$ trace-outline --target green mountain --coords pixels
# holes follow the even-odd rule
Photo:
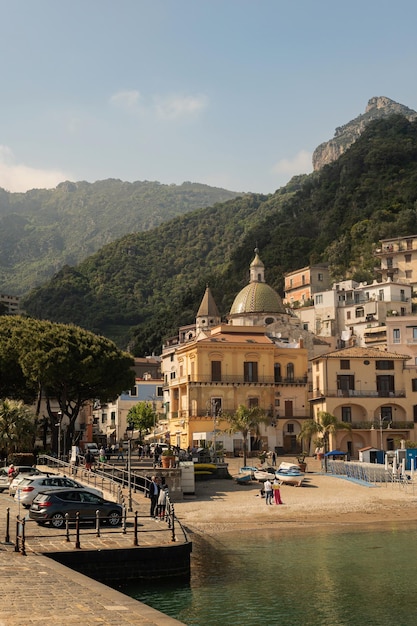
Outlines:
[[[363,133],[339,159],[308,176],[298,177],[272,195],[249,195],[178,217],[150,231],[128,235],[106,246],[76,267],[65,267],[50,281],[32,292],[25,301],[26,310],[31,315],[56,321],[73,322],[113,338],[123,347],[129,345],[137,355],[159,350],[163,337],[175,333],[179,325],[193,322],[206,285],[210,284],[221,314],[226,315],[235,295],[248,282],[248,267],[257,244],[266,267],[266,281],[282,293],[284,273],[316,262],[329,262],[334,280],[346,275],[361,280],[371,279],[375,262],[371,253],[381,238],[417,233],[417,122],[398,115],[370,123]]]
[[[52,190],[36,189],[23,193],[10,193],[0,188],[0,292],[18,295],[26,293],[32,288],[44,282],[66,264],[75,265],[105,245],[129,233],[151,229],[163,222],[188,212],[236,197],[237,193],[200,184],[187,182],[180,185],[162,185],[157,182],[139,182],[129,183],[111,179],[92,183],[82,182],[74,183],[68,182],[62,183]]]

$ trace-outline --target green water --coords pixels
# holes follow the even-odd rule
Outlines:
[[[417,530],[396,524],[382,531],[366,529],[345,532],[338,527],[305,533],[297,531],[265,531],[230,533],[209,540],[193,537],[192,575],[190,585],[152,587],[128,590],[128,594],[191,626],[293,626],[297,625],[346,626],[414,626],[417,622]]]

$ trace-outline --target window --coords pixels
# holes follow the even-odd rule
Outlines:
[[[319,294],[315,296],[315,302],[316,306],[318,304],[322,304],[323,302],[323,295],[321,294]]]
[[[411,279],[412,277],[412,272],[413,274],[412,270],[406,270],[405,272],[405,276],[407,279]]]
[[[281,366],[279,363],[275,363],[274,366],[274,383],[281,382]]]
[[[352,423],[351,407],[349,406],[342,406],[342,422],[348,423]]]
[[[408,239],[406,240],[407,250],[412,250],[413,248],[413,241],[412,239]]]
[[[306,281],[305,275],[302,275],[302,285],[305,285]]]
[[[221,361],[212,361],[211,364],[211,380],[217,382],[215,381],[219,382],[222,380],[221,373]]]
[[[349,396],[349,391],[354,389],[354,375],[337,375],[337,388],[339,392],[339,395],[345,396],[343,395]]]
[[[309,329],[309,324],[307,323],[303,323],[303,330],[308,331]]]
[[[287,366],[286,371],[287,369],[287,380],[294,380],[294,367],[293,363],[288,363]]]
[[[400,329],[393,329],[393,343],[400,343]]]
[[[404,257],[405,263],[410,263],[411,261],[411,254],[409,253],[407,254],[405,254]]]
[[[413,419],[414,423],[417,423],[417,405],[414,405],[413,408]]]
[[[116,414],[115,411],[112,411],[111,414],[111,422],[115,422],[116,418]]]
[[[258,407],[259,405],[259,399],[256,397],[249,397],[248,400],[248,407],[249,409]]]
[[[357,307],[355,310],[355,318],[364,317],[364,308],[362,307]]]
[[[415,379],[412,379],[412,391],[417,391],[417,378],[413,378]]]
[[[394,384],[394,376],[388,375],[380,375],[376,377],[378,395],[381,397],[387,397],[393,394],[395,389]]]
[[[137,388],[135,385],[130,391],[130,393],[129,391],[130,396],[137,396]]]
[[[292,423],[288,423],[287,426],[287,433],[292,433],[290,434],[294,433],[294,424]]]
[[[176,378],[176,374],[175,372],[171,372],[170,375],[170,379],[172,380]]]
[[[341,360],[340,363],[340,369],[350,369],[350,360]]]
[[[156,392],[156,396],[158,397],[162,397],[163,395],[163,391],[162,387],[157,387]]]
[[[101,422],[102,424],[106,422],[107,422],[107,415],[106,413],[102,413],[101,418]]]
[[[322,282],[323,280],[323,275],[322,273],[318,273],[318,281]]]
[[[247,382],[258,382],[258,363],[256,362],[245,362],[244,365],[244,381]]]
[[[417,327],[413,327],[412,331],[413,337],[413,342],[417,341]]]
[[[352,312],[348,311],[346,313],[346,319],[349,320],[351,319],[351,313]]]
[[[383,370],[390,370],[394,369],[394,361],[392,360],[378,360],[374,363],[376,364],[376,369]]]

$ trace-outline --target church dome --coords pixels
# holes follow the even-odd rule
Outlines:
[[[252,282],[242,289],[236,297],[230,310],[230,315],[234,315],[256,313],[284,313],[285,311],[280,297],[274,289],[265,283],[259,282]]]
[[[271,314],[284,313],[286,312],[279,295],[273,288],[266,284],[264,275],[265,271],[264,265],[259,256],[259,251],[255,247],[255,256],[250,266],[250,281],[248,285],[242,289],[236,297],[231,308],[229,315],[232,319],[238,316],[245,316],[267,313]]]

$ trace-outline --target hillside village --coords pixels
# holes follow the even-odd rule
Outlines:
[[[349,280],[330,285],[328,268],[324,265],[306,267],[286,275],[284,301],[265,281],[265,268],[257,249],[249,270],[249,283],[237,294],[226,320],[222,322],[210,288],[206,288],[194,324],[179,328],[178,335],[165,341],[160,359],[153,356],[153,366],[136,378],[136,387],[111,404],[97,408],[91,416],[95,432],[105,436],[108,442],[116,442],[125,435],[128,409],[139,401],[152,402],[157,418],[147,441],[165,442],[183,449],[216,445],[227,455],[239,455],[244,444],[241,434],[228,435],[224,415],[235,411],[240,404],[261,407],[270,420],[262,426],[260,439],[252,436],[250,444],[253,455],[263,450],[274,450],[279,454],[297,454],[303,451],[303,443],[310,446],[308,454],[314,454],[315,442],[300,442],[298,436],[306,419],[316,418],[320,411],[327,411],[351,426],[350,430],[340,430],[332,436],[329,449],[341,449],[357,460],[360,451],[367,447],[377,450],[395,450],[404,441],[417,443],[417,316],[413,315],[413,296],[417,274],[417,235],[382,241],[375,253],[375,261],[379,263],[372,285]],[[157,377],[160,362],[162,380]]]

